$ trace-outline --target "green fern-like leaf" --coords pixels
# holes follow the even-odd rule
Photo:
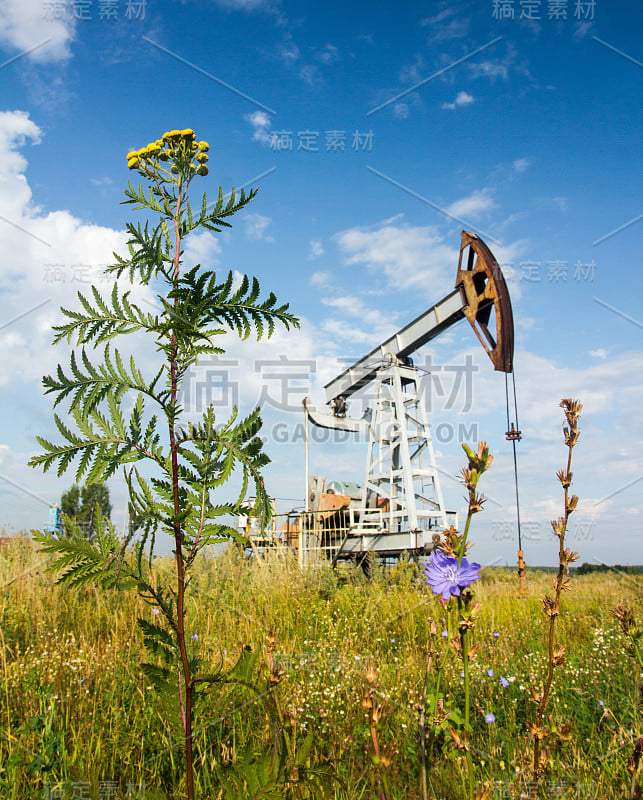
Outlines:
[[[70,343],[74,335],[80,344],[93,342],[96,344],[107,341],[118,335],[124,335],[140,330],[155,331],[157,326],[157,318],[145,313],[136,305],[129,302],[129,291],[119,297],[118,286],[115,282],[111,296],[111,307],[104,301],[97,288],[92,286],[93,303],[80,292],[76,293],[84,311],[78,311],[62,308],[62,312],[71,321],[52,327],[57,333],[54,339],[54,345],[65,339]]]
[[[59,538],[50,532],[32,531],[32,537],[42,551],[54,556],[54,560],[48,569],[51,571],[62,572],[57,579],[56,583],[80,586],[97,580],[107,586],[113,585],[115,581],[114,567],[116,554],[120,544],[113,525],[99,515],[96,521],[96,531],[94,539],[90,542],[74,521],[66,517],[65,522],[66,535]]]

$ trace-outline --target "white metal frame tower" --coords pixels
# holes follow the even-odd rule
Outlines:
[[[378,370],[376,380],[376,396],[370,428],[370,436],[362,494],[362,508],[356,533],[372,531],[383,519],[388,532],[443,530],[448,528],[447,517],[418,372],[412,365],[403,365],[394,357]],[[380,508],[376,509],[376,499],[380,499]]]

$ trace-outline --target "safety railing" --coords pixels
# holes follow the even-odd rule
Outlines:
[[[273,514],[268,525],[262,528],[257,517],[239,518],[239,528],[245,533],[249,546],[257,556],[271,549],[287,548],[297,555],[300,566],[305,567],[326,561],[336,562],[342,555],[347,541],[351,538],[351,552],[355,553],[355,538],[370,537],[378,533],[388,533],[386,512],[381,509],[363,509],[349,507],[344,509],[323,511],[292,511],[281,514]],[[457,513],[447,512],[453,523],[457,529]],[[362,554],[368,551],[368,547],[358,549]]]

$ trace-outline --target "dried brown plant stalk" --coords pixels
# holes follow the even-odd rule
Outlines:
[[[371,763],[378,768],[381,787],[378,793],[378,800],[389,800],[390,794],[386,776],[386,772],[392,763],[396,750],[395,745],[389,745],[382,749],[378,734],[378,728],[384,717],[384,704],[378,699],[377,670],[374,663],[370,662],[367,667],[365,678],[367,684],[362,693],[362,708],[368,712],[368,724],[372,742]]]
[[[551,522],[553,533],[559,538],[559,564],[557,576],[553,586],[554,591],[553,596],[545,595],[543,602],[543,610],[548,619],[548,664],[547,675],[542,689],[530,688],[532,697],[538,705],[536,721],[528,725],[530,733],[534,740],[533,779],[536,783],[544,773],[548,757],[548,748],[542,744],[554,731],[544,726],[544,718],[553,683],[554,670],[564,662],[565,648],[556,643],[555,628],[556,619],[560,613],[562,592],[570,589],[569,564],[577,560],[578,554],[565,547],[565,536],[570,515],[577,507],[578,497],[569,493],[573,475],[571,470],[572,452],[579,438],[578,421],[583,406],[579,401],[568,398],[561,400],[560,406],[564,411],[566,422],[562,425],[568,453],[566,469],[557,471],[557,476],[564,490],[564,516]]]
[[[428,800],[426,758],[426,751],[427,729],[425,722],[425,716],[427,692],[433,658],[436,653],[433,644],[434,637],[436,637],[438,630],[435,623],[432,619],[429,624],[429,638],[428,659],[425,674],[422,696],[419,711],[419,728],[421,755],[420,774],[420,783],[423,795],[423,800]]]

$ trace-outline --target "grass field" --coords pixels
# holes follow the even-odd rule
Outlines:
[[[384,705],[379,741],[395,749],[387,774],[391,798],[420,798],[418,712],[424,681],[430,618],[442,632],[442,607],[410,564],[385,572],[375,568],[368,583],[357,570],[339,579],[328,566],[302,575],[291,558],[277,556],[262,564],[241,558],[233,547],[222,556],[203,558],[192,588],[188,615],[191,647],[214,666],[232,666],[245,644],[260,652],[255,683],[267,686],[266,660],[270,647],[283,675],[274,690],[297,747],[313,732],[311,748],[301,768],[319,772],[324,797],[350,800],[378,798],[378,770],[371,761],[369,732],[362,700],[368,663],[377,668],[377,692]],[[140,667],[142,640],[135,617],[154,618],[154,611],[131,592],[96,589],[70,590],[55,586],[42,557],[27,538],[0,548],[0,582],[4,588],[0,620],[2,688],[0,695],[0,795],[8,800],[36,798],[181,798],[182,751],[176,711],[152,688]],[[639,669],[623,648],[623,633],[609,610],[620,603],[632,608],[640,624],[643,620],[642,578],[616,571],[577,577],[572,593],[566,593],[558,630],[568,659],[557,675],[550,709],[553,727],[561,733],[550,755],[550,768],[538,797],[629,798],[633,779],[627,764],[643,731],[638,701]],[[528,596],[518,598],[514,572],[485,569],[475,593],[483,605],[474,636],[480,647],[473,665],[473,754],[478,783],[487,782],[493,798],[537,796],[527,785],[511,794],[530,745],[525,725],[534,711],[528,688],[543,677],[545,621],[540,602],[552,576],[528,571]],[[271,733],[261,696],[235,683],[205,696],[194,717],[198,798],[222,798],[221,777],[243,771],[244,759],[263,750]],[[429,797],[448,800],[464,797],[459,757],[447,732],[437,735],[428,765]],[[447,659],[441,693],[446,708],[461,707],[462,685],[458,660]],[[239,795],[248,797],[309,796],[303,784],[286,792]],[[170,559],[158,559],[158,571],[171,570]],[[438,647],[446,647],[446,637],[438,636]]]

